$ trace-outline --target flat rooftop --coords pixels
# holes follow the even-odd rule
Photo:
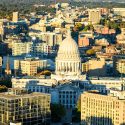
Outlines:
[[[46,95],[46,96],[50,96],[50,94],[41,93],[37,92],[35,92],[28,94],[21,94],[17,95],[9,92],[4,92],[6,93],[0,93],[0,99],[6,99],[10,100],[22,98],[28,98],[41,96]]]

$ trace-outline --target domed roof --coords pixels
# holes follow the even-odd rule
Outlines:
[[[71,33],[69,32],[67,36],[62,42],[60,45],[58,53],[58,56],[56,57],[59,57],[63,59],[64,58],[70,58],[68,59],[73,58],[79,58],[79,53],[78,46],[74,39],[71,37]]]

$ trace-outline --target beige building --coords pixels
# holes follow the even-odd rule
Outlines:
[[[104,59],[92,59],[87,62],[82,64],[82,71],[88,73],[89,76],[105,76],[106,74],[106,63]]]
[[[99,23],[101,18],[101,14],[99,10],[95,9],[90,9],[88,10],[89,16],[89,22],[93,24],[98,24]]]
[[[118,41],[115,41],[119,44],[125,44],[125,28],[121,28],[121,34],[119,34],[116,36],[116,40]]]
[[[43,24],[36,23],[38,24],[35,24],[29,27],[29,28],[31,31],[34,30],[44,32],[46,32],[46,26],[41,25]]]
[[[4,34],[4,22],[0,20],[0,35],[3,36]]]
[[[115,14],[123,16],[125,15],[125,8],[113,8],[114,14]]]
[[[120,97],[115,97],[115,96],[111,94],[112,95],[102,95],[100,94],[96,91],[86,92],[82,94],[81,95],[81,121],[82,125],[121,125],[125,124],[125,97],[123,100],[123,98],[119,96]]]
[[[30,76],[37,74],[38,69],[43,69],[47,67],[47,60],[41,60],[38,58],[26,58],[23,60],[14,60],[14,69],[18,71],[22,74],[26,74]]]
[[[96,39],[95,41],[95,45],[102,46],[108,46],[109,45],[109,41],[108,43],[107,39],[103,38],[101,39]]]
[[[121,73],[124,74],[125,74],[125,59],[121,59],[119,60],[118,61],[116,66],[116,70],[121,74]]]
[[[125,74],[125,56],[123,55],[117,55],[113,56],[113,64],[114,74],[116,75],[120,75],[120,73]]]
[[[18,22],[18,12],[13,12],[13,17],[12,21],[14,22]]]
[[[39,125],[46,121],[46,122],[50,120],[50,96],[49,94],[37,93],[32,93],[28,94],[25,90],[19,89],[11,89],[6,93],[1,93],[0,96],[0,125],[10,125],[10,122],[14,124],[15,123],[17,122],[20,123],[21,121],[22,125]],[[19,125],[21,125],[20,124],[16,124]]]

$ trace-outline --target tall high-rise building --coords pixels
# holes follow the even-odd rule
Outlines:
[[[115,92],[114,94],[112,93],[108,95],[102,95],[100,94],[96,91],[88,91],[90,92],[86,92],[82,94],[81,95],[81,121],[82,125],[121,125],[125,124],[125,93],[124,91],[118,92],[120,91]]]
[[[95,9],[90,9],[88,10],[89,16],[89,22],[93,24],[98,24],[99,23],[101,18],[101,14],[99,10]]]
[[[18,14],[18,12],[13,12],[13,17],[12,21],[14,22],[18,22],[18,17],[19,19]]]
[[[37,93],[29,93],[22,89],[18,89],[14,88],[16,89],[11,89],[6,93],[1,93],[0,96],[0,125],[9,125],[13,123],[20,123],[18,124],[16,125],[20,125],[22,123],[21,125],[41,125],[42,123],[47,122],[50,120],[50,96],[49,94]]]

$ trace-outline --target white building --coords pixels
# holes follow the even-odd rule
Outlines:
[[[31,54],[32,56],[43,57],[43,55],[48,55],[49,51],[49,47],[50,48],[48,44],[43,42],[37,41],[35,37],[34,37],[31,42],[27,42],[17,41],[13,41],[12,44],[12,55],[15,56],[24,56],[28,54]]]
[[[62,80],[69,79],[74,80],[78,80],[82,79],[81,80],[85,79],[85,76],[81,75],[81,59],[79,53],[78,46],[74,39],[71,37],[71,33],[69,33],[66,39],[64,39],[62,43],[60,45],[57,57],[56,58],[56,69],[55,74],[52,74],[51,78],[53,79]]]
[[[116,89],[121,90],[123,86],[124,82],[124,80],[117,78],[113,78],[107,77],[105,78],[103,77],[99,79],[91,79],[90,82],[92,85],[92,89],[95,90],[99,90],[99,92],[101,92],[105,93],[111,88],[118,88]]]
[[[35,92],[36,92],[50,93],[50,91],[53,85],[57,84],[57,81],[55,80],[50,79],[46,79],[35,77],[37,78],[33,77],[24,77],[20,78],[16,77],[18,78],[12,78],[12,87],[15,88],[25,88],[30,91]]]
[[[70,84],[66,83],[68,84],[63,84],[58,86],[55,88],[51,90],[51,103],[54,103],[61,104],[66,108],[76,108],[77,101],[81,93],[80,88],[77,86],[72,85],[69,83]]]

